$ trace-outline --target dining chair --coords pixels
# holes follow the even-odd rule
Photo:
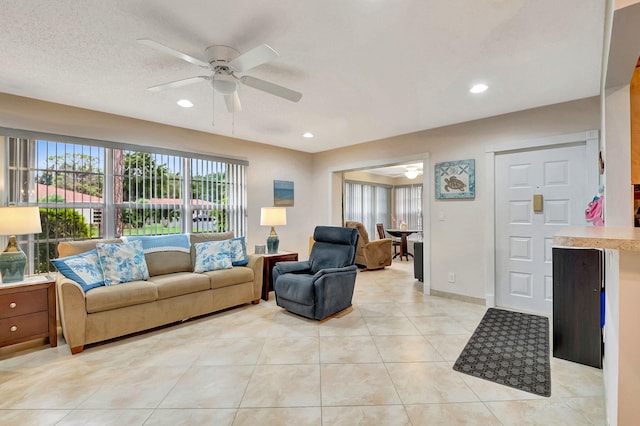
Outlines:
[[[401,242],[396,237],[390,236],[389,237],[385,236],[385,234],[384,227],[382,223],[377,223],[376,226],[377,231],[379,239],[382,239],[389,238],[392,240],[392,244],[394,252],[394,257],[397,253],[397,248],[401,246]]]

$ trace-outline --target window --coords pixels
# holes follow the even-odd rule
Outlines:
[[[54,270],[48,259],[57,257],[56,247],[59,241],[93,238],[112,238],[130,235],[150,235],[192,232],[211,232],[232,231],[237,235],[246,235],[246,162],[164,150],[153,152],[107,142],[75,140],[49,135],[37,135],[37,137],[6,137],[5,150],[8,167],[5,200],[14,205],[36,205],[40,207],[43,234],[18,237],[21,247],[33,261],[26,273],[43,272]]]
[[[345,186],[344,216],[346,221],[357,221],[362,223],[367,231],[372,241],[377,234],[376,223],[383,223],[386,229],[388,227],[390,216],[390,207],[391,187],[386,185],[346,181]]]
[[[400,222],[406,223],[408,228],[422,230],[422,193],[423,188],[422,184],[417,184],[413,185],[394,186],[395,211],[394,209],[396,226],[399,226]]]

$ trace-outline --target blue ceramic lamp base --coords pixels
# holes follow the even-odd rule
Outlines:
[[[4,252],[0,253],[0,272],[3,283],[10,283],[22,281],[24,278],[24,273],[27,257],[21,250],[13,252]]]
[[[277,235],[275,236],[269,236],[267,239],[267,248],[268,254],[274,254],[278,253],[279,239]]]

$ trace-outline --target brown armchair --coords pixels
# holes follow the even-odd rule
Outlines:
[[[388,238],[370,241],[367,232],[362,223],[354,221],[346,221],[345,226],[349,228],[356,228],[359,235],[356,251],[356,257],[355,264],[370,270],[383,268],[392,264],[392,241]]]

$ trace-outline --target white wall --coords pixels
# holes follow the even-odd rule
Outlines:
[[[424,153],[430,153],[430,166],[424,170],[428,178],[433,177],[435,163],[446,161],[470,159],[476,159],[476,198],[472,200],[435,200],[433,191],[429,191],[425,230],[430,233],[431,254],[430,281],[432,289],[485,299],[485,272],[484,247],[487,237],[484,232],[485,215],[494,207],[482,191],[485,172],[485,147],[489,145],[548,137],[600,128],[598,97],[543,107],[376,141],[317,154],[314,157],[313,182],[315,195],[314,200],[313,219],[314,223],[325,223],[340,224],[340,185],[330,184],[329,173],[356,163],[365,164],[384,163],[400,156],[408,157]],[[448,272],[453,272],[457,275],[455,284],[446,283]],[[439,221],[439,212],[444,212],[445,221]]]
[[[633,205],[633,188],[631,181],[630,157],[631,153],[630,114],[630,85],[608,89],[605,93],[605,116],[606,128],[604,138],[605,185],[604,212],[606,226],[634,226],[633,216],[634,212]]]

